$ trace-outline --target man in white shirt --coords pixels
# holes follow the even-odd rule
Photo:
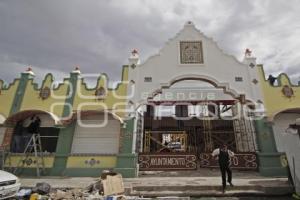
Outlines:
[[[220,169],[222,175],[222,179],[223,193],[225,192],[226,186],[226,172],[229,179],[227,180],[231,187],[232,185],[233,187],[232,180],[232,172],[230,168],[230,158],[233,157],[234,157],[234,153],[228,149],[227,145],[223,143],[222,147],[216,149],[212,152],[212,156],[215,157],[219,156],[218,157],[218,158]]]

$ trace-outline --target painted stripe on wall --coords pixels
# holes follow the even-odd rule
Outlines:
[[[67,164],[67,168],[113,168],[116,166],[116,162],[117,158],[116,156],[70,156],[68,159]]]

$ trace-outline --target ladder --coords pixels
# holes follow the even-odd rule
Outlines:
[[[254,127],[253,128],[253,123],[251,120],[247,120],[243,117],[240,119],[235,119],[234,122],[234,131],[236,139],[237,149],[242,152],[255,152],[257,148],[255,144],[255,139],[256,141]]]
[[[16,173],[18,169],[23,168],[25,164],[31,155],[34,153],[36,169],[36,173],[38,177],[42,174],[40,173],[45,171],[45,166],[43,154],[42,149],[41,138],[40,134],[33,134],[30,139],[24,150],[23,155],[25,155],[21,158],[20,159],[14,171],[14,173]]]

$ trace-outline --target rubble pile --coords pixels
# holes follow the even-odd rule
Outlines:
[[[116,173],[111,171],[103,171],[101,175],[100,179],[95,182],[84,188],[80,188],[72,189],[68,188],[60,189],[51,188],[51,186],[47,183],[37,183],[35,187],[31,189],[21,189],[17,194],[15,199],[22,200],[28,199],[31,200],[49,200],[47,199],[56,200],[126,200],[141,199],[137,197],[129,197],[124,195],[125,191],[121,174]]]

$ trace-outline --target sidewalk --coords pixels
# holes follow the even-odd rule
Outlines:
[[[212,196],[282,196],[289,195],[293,192],[293,188],[286,178],[268,178],[260,177],[248,178],[250,177],[242,178],[238,178],[234,179],[233,184],[236,185],[232,188],[229,187],[225,194],[222,194],[220,185],[221,181],[220,177],[142,177],[138,178],[124,178],[123,180],[127,195],[148,197],[167,196],[192,196],[196,197],[205,196],[207,197]],[[63,178],[57,177],[47,177],[39,179],[33,178],[21,178],[22,187],[34,187],[39,182],[47,182],[54,188],[84,188],[97,180],[96,178],[84,177]]]

